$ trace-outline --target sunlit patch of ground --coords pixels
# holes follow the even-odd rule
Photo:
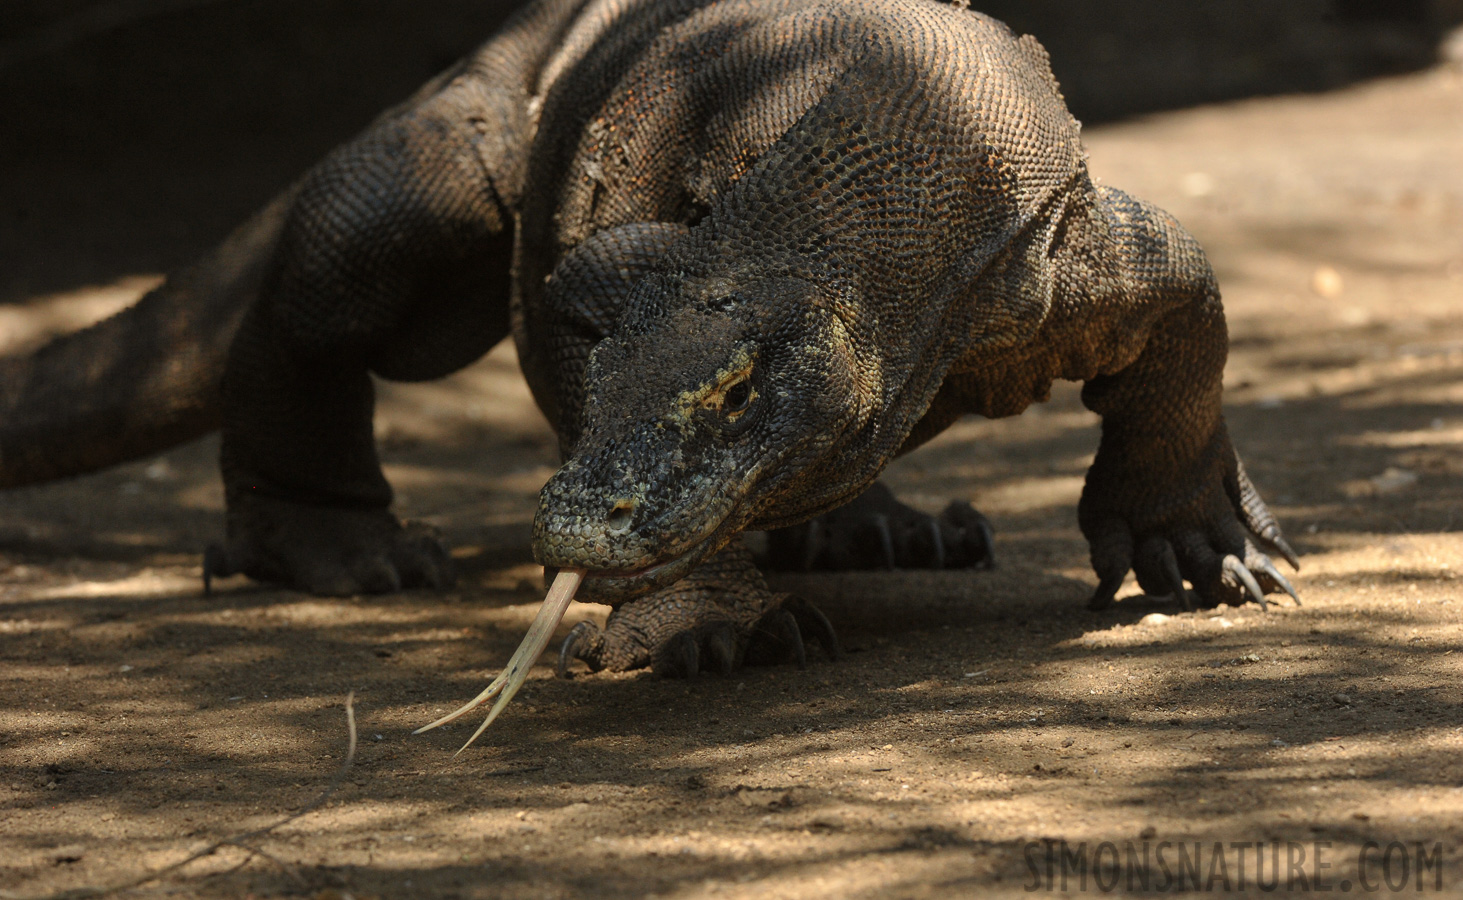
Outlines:
[[[332,777],[345,753],[343,698],[354,689],[361,746],[344,786],[328,805],[256,842],[269,859],[232,847],[166,879],[157,889],[198,896],[750,897],[1022,896],[1059,842],[1224,842],[1232,880],[1241,842],[1327,848],[1330,883],[1381,878],[1367,843],[1420,842],[1444,890],[1463,891],[1463,445],[1463,92],[1458,71],[1443,69],[1318,97],[1253,101],[1166,115],[1087,133],[1094,172],[1175,212],[1207,245],[1224,285],[1233,338],[1228,400],[1233,437],[1304,559],[1295,581],[1306,603],[1184,612],[1129,585],[1110,612],[1084,608],[1093,584],[1073,509],[1098,428],[1070,387],[1019,420],[964,422],[891,470],[894,487],[932,510],[959,495],[992,515],[1001,565],[989,573],[786,575],[778,584],[816,600],[836,623],[848,651],[844,660],[669,683],[642,673],[553,680],[546,660],[486,739],[456,760],[451,755],[476,722],[413,738],[407,732],[474,695],[513,650],[543,590],[526,545],[537,490],[557,459],[553,439],[533,410],[506,348],[446,384],[388,390],[378,428],[404,512],[441,526],[463,571],[455,591],[321,600],[232,580],[201,596],[197,553],[221,528],[212,441],[92,477],[0,496],[0,890],[27,895],[122,878],[304,807]],[[75,297],[7,313],[37,334],[72,315]],[[576,605],[565,625],[604,610]]]

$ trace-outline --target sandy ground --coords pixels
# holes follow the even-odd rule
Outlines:
[[[526,542],[536,492],[555,465],[553,443],[503,350],[444,384],[388,389],[379,428],[402,511],[442,527],[464,571],[455,591],[322,600],[230,579],[210,598],[200,596],[198,550],[221,529],[212,440],[83,480],[0,495],[0,896],[32,896],[139,875],[305,807],[331,780],[347,751],[343,700],[353,690],[361,745],[345,781],[324,806],[242,847],[228,846],[137,891],[210,897],[946,897],[1088,892],[1148,875],[1155,890],[1191,885],[1177,854],[1200,851],[1199,886],[1250,894],[1280,884],[1463,892],[1463,165],[1463,70],[1447,67],[1320,96],[1247,101],[1088,130],[1094,172],[1175,212],[1207,245],[1224,286],[1233,339],[1226,403],[1234,440],[1304,559],[1295,581],[1306,603],[1184,613],[1129,586],[1114,609],[1097,615],[1083,608],[1093,584],[1074,509],[1097,429],[1071,386],[1017,420],[964,422],[890,471],[898,491],[928,508],[965,496],[994,519],[1001,564],[994,572],[782,578],[828,611],[850,652],[842,659],[673,683],[641,673],[556,680],[544,665],[478,746],[453,758],[472,724],[411,738],[409,731],[474,694],[511,654],[542,593]],[[34,303],[2,322],[13,345],[137,295],[147,273]],[[604,608],[575,605],[566,622],[603,616]]]

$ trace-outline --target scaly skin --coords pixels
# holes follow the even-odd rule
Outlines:
[[[1084,402],[1103,417],[1103,438],[1078,511],[1100,581],[1092,605],[1108,605],[1129,568],[1147,591],[1210,604],[1291,589],[1261,549],[1293,555],[1237,460],[1219,410],[1227,338],[1217,289],[1201,250],[1169,216],[1114,189],[1096,187],[1041,46],[974,12],[926,0],[541,0],[476,53],[315,167],[245,241],[247,264],[213,290],[230,314],[217,316],[233,345],[181,372],[189,384],[219,387],[229,535],[205,566],[331,594],[449,583],[450,559],[426,532],[397,523],[371,438],[371,375],[408,380],[438,377],[466,364],[511,333],[535,399],[558,431],[565,465],[545,486],[534,526],[534,554],[547,566],[589,569],[581,596],[617,605],[605,630],[577,626],[560,659],[617,669],[648,665],[670,675],[802,656],[801,630],[837,647],[820,613],[767,588],[739,541],[742,530],[788,528],[864,496],[886,464],[968,413],[1005,417],[1045,398],[1055,378],[1085,381]],[[865,540],[895,564],[979,565],[989,561],[989,526],[968,506],[922,518],[879,491],[815,526],[782,552],[806,566],[834,564]],[[16,458],[0,433],[0,473],[12,483],[63,474]],[[10,414],[28,409],[23,373],[4,376]],[[172,281],[138,308],[165,310],[188,301]]]

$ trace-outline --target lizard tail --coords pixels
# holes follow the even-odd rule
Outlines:
[[[132,306],[86,329],[58,338],[28,356],[0,359],[0,488],[16,487],[84,473],[155,453],[212,431],[220,425],[220,382],[228,350],[245,312],[255,300],[296,189],[291,187],[198,262],[174,274]]]

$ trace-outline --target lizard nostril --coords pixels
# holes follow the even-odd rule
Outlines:
[[[606,517],[606,524],[610,531],[617,533],[622,533],[628,531],[632,523],[634,505],[633,501],[622,500],[617,502],[614,507]]]

